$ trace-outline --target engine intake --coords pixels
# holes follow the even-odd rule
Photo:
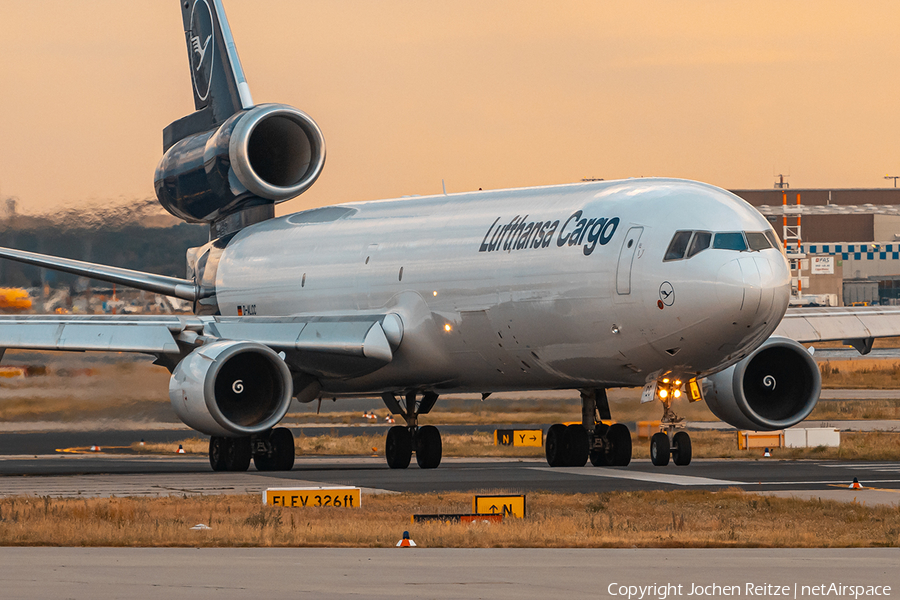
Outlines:
[[[171,214],[190,222],[212,222],[245,206],[263,203],[277,203],[293,198],[307,190],[317,179],[324,165],[325,157],[324,137],[313,119],[296,108],[279,104],[264,104],[235,114],[216,129],[187,137],[174,144],[162,157],[155,173],[155,188],[158,200]]]
[[[268,347],[253,342],[219,341],[201,347],[191,353],[177,365],[170,380],[169,393],[171,403],[176,413],[185,424],[205,434],[216,436],[241,437],[265,431],[275,426],[286,415],[293,393],[291,373],[282,359]]]
[[[818,367],[803,345],[787,338],[771,337],[751,354],[733,366],[705,379],[704,395],[710,410],[720,419],[736,427],[757,430],[776,430],[793,426],[807,417],[817,404],[821,388],[821,379]]]

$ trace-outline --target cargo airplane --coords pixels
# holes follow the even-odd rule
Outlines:
[[[384,451],[390,468],[406,468],[414,455],[420,468],[436,468],[442,459],[439,429],[418,423],[444,393],[579,389],[583,422],[549,427],[545,454],[551,466],[628,465],[632,454],[631,434],[623,424],[612,424],[607,389],[626,386],[644,387],[642,401],[662,402],[662,428],[649,442],[654,465],[688,465],[692,455],[690,438],[673,409],[676,401],[705,401],[714,414],[735,427],[768,430],[793,426],[811,413],[820,395],[820,373],[803,342],[839,338],[867,352],[875,336],[900,334],[895,313],[880,309],[787,311],[792,278],[777,236],[759,212],[735,195],[711,185],[686,180],[651,178],[451,194],[327,206],[276,218],[274,204],[296,197],[316,182],[325,162],[325,138],[316,123],[304,112],[283,104],[254,104],[220,0],[180,0],[196,111],[164,128],[164,152],[155,175],[156,197],[166,210],[188,222],[209,224],[210,242],[187,252],[187,278],[176,278],[12,249],[0,249],[0,257],[192,301],[193,316],[0,316],[0,348],[146,353],[171,372],[169,395],[174,410],[187,426],[210,436],[209,459],[213,470],[235,471],[292,469],[295,451],[290,430],[278,426],[293,399],[307,403],[323,397],[378,397],[406,422],[388,430]]]

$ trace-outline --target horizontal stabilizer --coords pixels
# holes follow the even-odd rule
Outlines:
[[[0,257],[36,266],[73,274],[89,278],[192,301],[212,295],[213,290],[203,291],[191,280],[159,275],[71,259],[57,257],[25,251],[6,248],[0,248]]]

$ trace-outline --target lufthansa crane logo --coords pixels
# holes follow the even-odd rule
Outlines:
[[[192,70],[192,75],[196,94],[199,100],[204,101],[208,98],[213,70],[214,54],[215,47],[213,21],[211,10],[206,0],[195,0],[192,10],[190,25],[190,30],[187,34],[189,39]]]
[[[675,299],[675,292],[671,283],[667,281],[664,281],[659,288],[659,299],[660,309],[664,306],[673,306]]]

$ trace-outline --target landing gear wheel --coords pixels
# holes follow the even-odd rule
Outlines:
[[[416,433],[415,439],[416,445],[416,458],[418,466],[423,469],[432,469],[438,467],[441,461],[442,453],[442,443],[439,430],[433,426],[422,426]]]
[[[565,462],[567,466],[582,467],[586,464],[590,450],[590,441],[588,433],[582,425],[578,424],[574,424],[566,427],[564,434],[564,438],[566,450]]]
[[[294,462],[294,443],[292,433],[286,428],[280,427],[269,432],[268,436],[255,442],[257,449],[253,456],[254,465],[258,471],[283,471],[292,469]]]
[[[653,466],[666,466],[669,462],[671,452],[669,440],[667,434],[660,432],[652,435],[650,442],[650,455]]]
[[[608,457],[612,466],[627,466],[630,462],[632,455],[632,443],[631,434],[626,425],[619,423],[610,426],[606,436],[611,448],[608,453]]]
[[[686,466],[690,464],[692,456],[692,444],[688,433],[681,431],[674,434],[672,454],[673,461],[676,466]]]
[[[209,451],[209,460],[214,471],[228,471],[235,472],[246,471],[249,467],[251,455],[250,437],[233,438],[214,436],[210,438]]]
[[[295,454],[294,437],[290,430],[283,427],[273,429],[273,431],[270,437],[270,442],[277,460],[277,467],[273,470],[288,471],[292,470],[295,459]]]
[[[545,445],[545,453],[548,464],[552,467],[557,467],[566,466],[567,461],[566,426],[561,424],[554,424],[548,430]]]
[[[404,469],[408,467],[410,463],[412,455],[412,436],[410,432],[406,427],[400,426],[395,426],[390,428],[387,434],[385,446],[385,453],[388,466],[393,469]]]
[[[594,448],[590,450],[589,457],[591,464],[596,467],[609,466],[612,464],[611,460],[609,444],[605,442],[610,427],[604,423],[599,423],[595,427],[594,434],[595,440],[603,440],[604,444],[600,447]]]

